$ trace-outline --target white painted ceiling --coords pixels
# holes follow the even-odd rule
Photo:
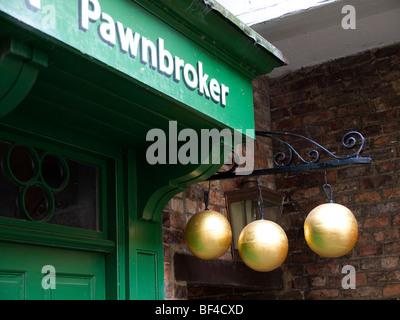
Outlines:
[[[299,5],[304,0],[219,0],[220,3],[240,19],[247,24],[282,52],[289,62],[287,66],[277,68],[268,75],[272,77],[277,77],[304,67],[321,63],[334,59],[358,53],[373,48],[400,42],[400,0],[356,0],[348,1],[344,0],[307,0],[305,5]],[[342,8],[346,5],[351,5],[355,8],[356,18],[356,29],[342,29],[342,20],[348,12],[342,13]],[[297,11],[288,13],[288,2],[297,2]],[[282,16],[276,11],[279,7],[284,10]],[[323,4],[318,6],[312,6],[316,4]]]

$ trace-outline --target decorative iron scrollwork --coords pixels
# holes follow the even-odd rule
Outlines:
[[[341,166],[352,164],[367,164],[372,162],[371,158],[367,157],[361,157],[360,155],[365,146],[365,139],[362,134],[356,131],[351,131],[345,134],[342,139],[342,144],[344,148],[348,150],[353,149],[358,145],[358,149],[349,155],[340,157],[318,143],[306,137],[299,134],[284,132],[260,131],[255,131],[256,136],[268,138],[275,142],[279,145],[284,147],[284,151],[278,151],[273,156],[273,160],[275,167],[263,169],[254,170],[246,176],[255,176],[271,174],[276,174],[286,172],[307,170]],[[235,178],[245,175],[240,175],[236,172],[238,165],[233,161],[231,166],[227,171],[217,172],[207,180],[215,180]],[[290,137],[301,141],[305,141],[314,147],[306,153],[307,157],[301,155],[292,145],[283,139],[283,137]],[[328,158],[333,159],[320,162],[322,152]],[[239,156],[235,153],[233,157],[234,159]]]

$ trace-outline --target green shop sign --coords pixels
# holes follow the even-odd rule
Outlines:
[[[252,91],[251,82],[248,77],[226,62],[216,54],[211,53],[133,1],[97,0],[71,0],[67,1],[51,0],[0,0],[0,10],[7,14],[79,51],[136,80],[216,120],[224,126],[244,131],[254,128]]]

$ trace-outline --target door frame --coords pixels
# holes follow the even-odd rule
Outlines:
[[[13,242],[17,243],[86,251],[105,254],[106,299],[125,299],[125,290],[120,277],[124,272],[124,263],[120,263],[124,258],[125,251],[121,250],[124,234],[124,228],[123,209],[124,195],[115,191],[121,188],[123,174],[121,169],[122,157],[122,148],[101,142],[89,137],[77,139],[74,135],[66,135],[60,132],[59,136],[48,137],[46,134],[29,132],[25,129],[21,129],[8,125],[0,124],[0,139],[27,146],[63,155],[70,159],[96,166],[99,170],[99,192],[98,199],[100,231],[85,230],[39,222],[22,220],[4,217],[0,217],[0,241]]]

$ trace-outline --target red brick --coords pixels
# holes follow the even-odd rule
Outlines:
[[[197,213],[198,206],[196,201],[188,198],[186,198],[185,201],[185,210],[187,214],[191,214],[192,215],[196,213]]]
[[[366,192],[359,194],[355,195],[355,202],[357,203],[376,202],[381,200],[381,198],[379,192],[375,191],[369,191],[371,192]]]
[[[327,280],[325,276],[312,276],[311,278],[310,276],[311,282],[311,286],[314,287],[322,287],[326,286]]]
[[[305,125],[309,125],[309,124],[325,122],[325,121],[332,120],[335,118],[335,113],[332,111],[325,111],[323,112],[317,113],[310,115],[305,116],[303,120],[303,122]]]
[[[376,166],[377,171],[380,173],[391,172],[395,171],[400,170],[400,159],[391,159],[389,160],[384,162],[380,162],[379,165],[380,166]]]
[[[343,292],[343,296],[347,298],[351,297],[353,298],[360,297],[358,298],[365,297],[375,297],[373,298],[379,297],[381,293],[381,289],[380,287],[370,286],[357,286],[357,283],[356,285],[356,289],[352,289],[344,290]]]
[[[215,190],[211,190],[209,194],[209,203],[214,205],[224,207],[225,205],[225,198],[223,194],[224,193],[213,191]]]
[[[379,242],[384,241],[397,241],[399,238],[399,232],[398,228],[394,229],[389,229],[381,230],[375,233],[374,235],[375,241]]]
[[[366,284],[367,280],[366,278],[366,274],[364,273],[357,272],[356,275],[356,286],[362,285]]]
[[[393,189],[389,189],[383,190],[383,195],[384,199],[390,199],[400,197],[400,188],[397,188]]]
[[[362,166],[352,167],[347,167],[343,169],[338,170],[338,174],[337,178],[339,181],[350,178],[363,177],[367,175],[371,175],[373,172],[371,166],[367,165]]]
[[[361,266],[362,270],[376,270],[380,268],[381,267],[381,263],[380,260],[375,258],[369,259],[364,258],[364,259],[361,260]]]
[[[366,245],[362,246],[359,246],[355,248],[355,250],[358,256],[363,257],[364,257],[383,254],[382,253],[382,247],[379,245]]]
[[[275,183],[276,184],[276,188],[283,191],[284,190],[288,189],[293,188],[300,185],[301,183],[301,179],[300,175],[297,175],[293,177],[286,177],[282,179],[278,179]]]
[[[290,197],[292,201],[306,199],[314,197],[320,195],[321,189],[320,187],[310,187],[312,188],[302,189],[303,188],[296,189],[291,193]]]
[[[391,174],[389,175],[383,175],[377,176],[361,179],[359,181],[359,189],[362,190],[374,189],[392,185],[395,181],[393,175]]]
[[[317,256],[315,253],[309,252],[303,252],[299,253],[293,253],[291,257],[292,263],[305,263],[316,262],[317,258]]]
[[[239,186],[239,179],[226,179],[221,181],[221,191],[232,191],[238,188]]]
[[[307,265],[306,268],[306,270],[308,274],[318,275],[327,274],[338,273],[339,271],[339,264],[337,263],[328,263],[324,264],[320,263],[322,264]]]
[[[358,102],[351,104],[347,105],[344,107],[338,108],[337,112],[337,116],[338,118],[354,116],[355,115],[367,114],[369,109],[368,105],[364,102],[358,103],[360,102]]]
[[[393,225],[400,225],[400,214],[395,216],[393,218]]]
[[[393,269],[398,267],[398,262],[399,258],[397,257],[386,257],[381,259],[381,264],[383,269]]]
[[[303,300],[303,296],[301,292],[298,290],[294,290],[292,291],[286,292],[279,294],[278,298],[280,299],[278,300]]]
[[[163,233],[163,239],[164,243],[183,244],[185,243],[184,231],[169,230],[165,230],[164,228]]]
[[[298,117],[298,118],[283,120],[278,123],[278,130],[283,131],[293,131],[295,127],[296,128],[300,126],[302,121],[301,118]]]
[[[395,243],[386,244],[385,247],[385,253],[393,254],[400,253],[400,243],[398,242],[393,242]]]
[[[179,213],[184,213],[183,204],[183,200],[178,198],[173,198],[170,202],[171,206],[171,210],[174,212]]]
[[[388,218],[389,217],[379,217],[375,218],[365,219],[364,224],[364,228],[379,228],[387,226],[389,221]]]
[[[184,216],[180,214],[170,214],[169,218],[170,220],[170,227],[174,229],[183,230],[185,229],[186,221]]]
[[[340,292],[339,291],[338,289],[319,289],[317,290],[312,290],[305,293],[305,297],[306,299],[315,300],[327,299],[332,298],[336,298],[338,297]]]
[[[309,278],[307,277],[301,277],[293,280],[293,288],[296,289],[304,289],[309,288]]]
[[[400,298],[400,284],[392,284],[384,287],[382,292],[384,297],[389,297]]]
[[[400,270],[393,270],[395,271],[391,271],[384,273],[387,275],[387,279],[392,282],[400,282]]]
[[[358,244],[369,243],[373,241],[373,234],[369,233],[371,232],[366,232],[362,229],[359,228],[359,230],[357,242]]]
[[[369,272],[367,274],[367,278],[368,284],[387,284],[388,282],[388,276],[391,271],[383,270],[385,271]]]

